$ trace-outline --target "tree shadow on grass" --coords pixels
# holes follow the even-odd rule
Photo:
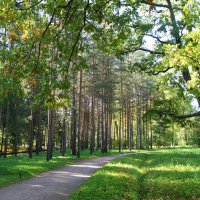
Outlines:
[[[200,152],[198,148],[194,153],[190,151],[181,151],[157,152],[149,153],[143,167],[146,172],[143,173],[143,177],[141,195],[141,199],[145,200],[149,199],[154,200],[166,200],[170,199],[175,200],[196,200],[200,199]]]
[[[154,152],[146,154],[147,163],[146,161],[145,166],[146,167],[159,167],[171,165],[181,165],[186,166],[186,165],[195,167],[199,167],[200,159],[200,154],[196,153],[186,152],[180,152],[176,154],[177,153],[171,152],[166,153],[162,152]]]
[[[129,156],[112,161],[96,174],[73,196],[73,200],[139,200],[196,200],[200,199],[200,165],[199,167],[200,160],[198,157],[199,153],[183,152],[175,152],[154,152]]]
[[[191,172],[186,171],[186,172],[153,170],[155,171],[150,171],[143,175],[143,184],[142,193],[141,195],[143,200],[151,199],[154,200],[161,199],[165,200],[169,199],[178,200],[195,200],[200,199],[200,170],[195,171]]]

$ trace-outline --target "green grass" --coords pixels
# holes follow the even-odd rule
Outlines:
[[[111,161],[94,175],[76,192],[71,196],[70,200],[196,200],[200,199],[200,149],[196,148],[187,149],[186,147],[182,149],[166,149],[132,155]]]
[[[18,157],[10,156],[5,159],[4,158],[0,158],[0,187],[7,186],[7,185],[21,181],[37,175],[44,172],[55,169],[60,168],[80,160],[75,157],[77,156],[72,156],[71,157],[70,152],[69,149],[65,157],[60,156],[60,152],[54,152],[54,156],[52,160],[48,162],[46,160],[46,153],[42,152],[39,156],[33,155],[33,159],[29,159],[27,154],[19,154],[19,156]],[[118,153],[118,151],[117,150],[113,150],[108,153],[104,154],[103,155],[100,151],[96,151],[91,155],[90,156],[89,150],[86,150],[81,152],[81,159],[93,158],[103,156],[105,156]],[[21,174],[21,180],[20,177],[20,172]]]

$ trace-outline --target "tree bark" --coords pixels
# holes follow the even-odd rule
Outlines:
[[[61,144],[61,155],[64,156],[65,156],[66,152],[66,125],[65,114],[64,114],[62,127],[62,131]]]
[[[31,108],[31,118],[29,122],[29,158],[32,158],[33,144],[34,133],[33,126],[33,122],[34,116],[33,115],[33,111]]]
[[[6,128],[5,133],[4,148],[4,158],[8,157],[7,156],[8,145],[8,141],[9,127],[9,123],[10,111],[9,107],[10,107],[9,101],[7,102],[6,113]]]
[[[82,124],[82,87],[83,73],[81,69],[80,74],[80,78],[79,93],[79,111],[78,126],[78,139],[77,137],[78,141],[77,156],[79,159],[80,157],[81,143],[80,139],[81,140]]]
[[[36,120],[36,155],[39,155],[39,151],[40,153],[42,149],[42,145],[41,142],[42,144],[41,137],[41,109],[38,109],[36,112],[36,116],[37,116],[35,120]]]
[[[71,137],[71,145],[72,155],[74,155],[75,157],[76,153],[76,132],[77,126],[76,117],[77,119],[76,114],[76,100],[75,91],[76,93],[75,88],[75,84],[73,87],[73,100],[72,115],[72,122]]]

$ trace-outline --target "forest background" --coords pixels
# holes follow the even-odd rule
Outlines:
[[[124,149],[150,149],[156,147],[183,145],[200,145],[199,120],[200,111],[192,105],[192,101],[200,106],[199,78],[200,74],[199,63],[199,43],[200,39],[199,20],[200,9],[198,0],[185,0],[181,1],[169,0],[105,0],[42,0],[22,1],[10,0],[0,2],[0,72],[0,153],[6,157],[8,153],[13,153],[17,156],[19,152],[28,151],[31,159],[33,151],[38,154],[43,150],[47,150],[47,161],[52,158],[54,149],[59,149],[63,156],[66,152],[66,148],[71,148],[71,154],[80,157],[81,150],[90,149],[91,154],[100,148],[103,153],[113,148]]]

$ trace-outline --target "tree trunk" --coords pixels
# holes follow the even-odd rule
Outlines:
[[[101,151],[102,153],[106,153],[103,151],[105,150],[104,147],[105,143],[104,142],[104,105],[103,100],[102,98],[101,111],[101,131],[102,135],[100,136],[102,136],[101,140],[102,138]]]
[[[91,113],[91,134],[90,149],[90,153],[91,155],[94,151],[95,141],[95,116],[94,111],[95,113],[94,108],[94,103],[95,105],[94,101],[94,97],[92,94],[92,98]]]
[[[0,154],[2,154],[3,148],[3,138],[4,136],[3,131],[2,118],[2,105],[0,108],[0,128],[2,128],[1,142],[0,145],[1,143]]]
[[[84,145],[86,150],[87,149],[88,149],[89,140],[89,136],[90,122],[90,112],[89,105],[89,101],[87,101],[86,117],[85,123],[86,122],[85,128],[86,126],[85,137],[85,142],[84,140],[85,145]]]
[[[120,110],[120,115],[119,128],[119,143],[118,148],[119,146],[119,151],[120,153],[122,148],[121,147],[121,139],[122,131],[121,133],[122,129],[122,110]]]
[[[39,155],[39,151],[40,153],[42,149],[41,134],[41,109],[40,109],[36,111],[36,116],[38,117],[34,120],[36,120],[36,155]]]
[[[64,156],[65,156],[66,152],[66,124],[65,115],[63,118],[62,130],[61,143],[61,155]]]
[[[14,151],[15,157],[17,157],[18,149],[18,136],[19,132],[18,123],[18,115],[19,111],[18,110],[19,107],[16,103],[15,105],[16,112],[15,119],[15,127],[16,129],[14,135]]]
[[[79,88],[80,86],[79,91],[79,111],[78,126],[78,146],[77,153],[77,157],[80,158],[81,143],[80,139],[82,138],[80,137],[82,130],[82,125],[81,127],[82,123],[82,117],[81,119],[82,115],[82,85],[83,73],[81,69],[80,74],[80,84]]]
[[[104,153],[107,153],[108,149],[107,151],[108,141],[108,102],[107,102],[104,107],[105,109],[104,113],[105,115],[104,120],[105,120],[104,124],[105,122],[105,131],[104,146]]]
[[[7,109],[6,114],[6,128],[5,133],[4,148],[4,158],[8,157],[7,156],[8,143],[8,139],[9,127],[9,122],[10,112],[9,108],[10,104],[9,106],[9,100],[7,103],[7,107],[6,111]]]
[[[75,126],[77,126],[76,117],[76,103],[75,88],[75,84],[73,87],[73,101],[72,116],[72,122],[71,137],[71,145],[72,155],[74,155],[75,157],[76,153],[76,131],[77,127]]]
[[[53,150],[54,140],[53,142],[55,127],[55,110],[51,109],[53,108],[48,108],[48,128],[47,132],[48,134],[47,149],[47,155],[46,159],[48,162],[51,158],[52,160],[53,154]]]
[[[101,121],[100,114],[100,109],[98,104],[98,108],[97,111],[98,109],[97,118],[98,116],[97,125],[97,150],[99,150],[100,146],[100,125]]]
[[[33,144],[34,133],[33,126],[33,117],[34,119],[32,108],[31,111],[31,120],[29,122],[29,158],[32,158]]]

